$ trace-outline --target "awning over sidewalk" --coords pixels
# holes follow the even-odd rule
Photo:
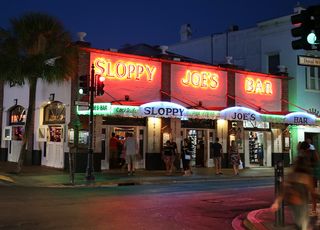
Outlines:
[[[255,121],[260,122],[281,123],[295,125],[320,125],[320,118],[318,118],[314,115],[306,112],[293,112],[286,115],[280,115],[260,113],[252,109],[240,106],[231,107],[220,111],[210,110],[188,109],[178,104],[170,102],[158,101],[160,102],[152,102],[137,106],[114,105],[110,103],[94,103],[94,115],[112,116],[131,117],[162,117],[184,119],[218,119],[242,121]],[[77,111],[78,115],[89,115],[89,108],[78,106]]]

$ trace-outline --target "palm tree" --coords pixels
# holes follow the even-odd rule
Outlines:
[[[32,154],[33,146],[34,115],[36,96],[36,89],[38,78],[50,83],[55,82],[60,82],[69,79],[75,75],[76,62],[76,48],[72,44],[72,40],[70,34],[66,31],[61,23],[54,17],[41,13],[29,13],[20,17],[10,20],[10,25],[8,29],[0,28],[0,79],[7,82],[9,81],[21,84],[28,83],[29,87],[29,103],[21,150],[18,162],[17,173],[20,172],[26,154]]]

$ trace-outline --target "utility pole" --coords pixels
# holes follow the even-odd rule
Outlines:
[[[90,85],[89,89],[90,95],[89,107],[90,111],[89,120],[89,136],[88,155],[86,173],[86,177],[87,181],[91,181],[96,179],[95,178],[93,174],[93,128],[93,112],[94,106],[95,86],[95,75],[94,64],[92,64],[91,68]]]

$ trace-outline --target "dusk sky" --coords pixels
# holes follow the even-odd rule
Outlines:
[[[111,1],[107,0],[93,0],[89,1],[79,0],[47,0],[43,1],[39,0],[9,0],[1,7],[0,20],[0,26],[6,28],[9,26],[9,19],[18,17],[27,12],[44,12],[56,17],[63,23],[65,27],[73,36],[74,40],[77,40],[76,32],[83,31],[87,33],[85,40],[91,43],[92,47],[103,49],[112,48],[119,48],[125,44],[131,44],[146,43],[152,45],[170,45],[179,42],[180,37],[179,33],[181,25],[187,23],[191,24],[193,38],[209,35],[213,33],[220,33],[225,31],[232,25],[237,25],[242,29],[254,26],[258,22],[277,17],[288,15],[293,13],[293,9],[297,2],[296,0],[236,0],[232,1],[218,0],[163,0],[159,1],[145,0],[138,0],[134,1],[126,0]],[[320,0],[303,0],[299,3],[305,7],[312,5],[320,4]]]

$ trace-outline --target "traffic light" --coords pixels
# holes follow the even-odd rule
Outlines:
[[[104,88],[105,84],[104,86],[105,77],[97,75],[97,79],[98,78],[96,82],[97,82],[96,87],[96,95],[98,96],[102,96],[104,93]]]
[[[319,51],[320,45],[320,5],[316,5],[318,6],[312,6],[308,8],[309,15],[311,19],[310,24],[310,32],[307,36],[307,40],[309,44],[316,46],[318,49]]]
[[[298,14],[291,16],[291,21],[294,26],[291,31],[293,37],[300,38],[297,40],[292,41],[292,48],[295,49],[313,50],[318,48],[319,38],[320,24],[319,26],[320,20],[320,5],[318,6],[312,6],[307,9],[308,10],[303,10]]]
[[[90,79],[88,75],[81,75],[79,78],[79,94],[84,95],[88,95],[89,93],[89,81]]]

